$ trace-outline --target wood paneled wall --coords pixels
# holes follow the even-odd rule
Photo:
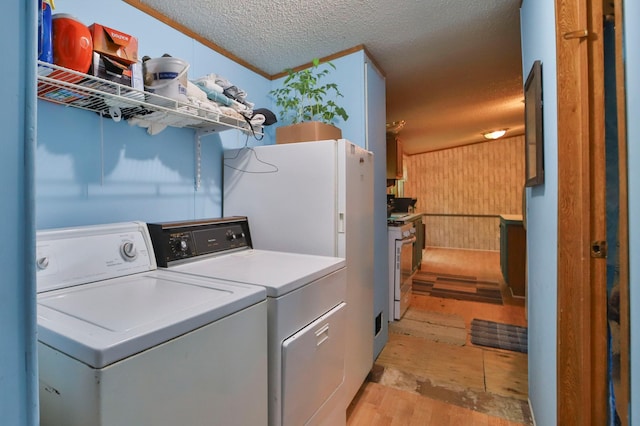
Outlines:
[[[426,221],[427,246],[488,250],[499,250],[499,214],[522,214],[522,193],[524,185],[524,135],[504,139],[420,154],[405,156],[404,161],[405,167],[404,196],[417,198],[416,211],[426,213]]]

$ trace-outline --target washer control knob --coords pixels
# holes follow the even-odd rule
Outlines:
[[[38,270],[43,270],[47,268],[49,264],[49,258],[46,256],[39,258],[36,261],[36,263]]]
[[[188,249],[188,245],[186,241],[181,239],[181,240],[178,241],[176,245],[177,250],[181,252],[186,252]]]
[[[121,245],[120,250],[121,254],[125,261],[132,261],[136,259],[138,254],[135,245],[132,241],[126,241]]]

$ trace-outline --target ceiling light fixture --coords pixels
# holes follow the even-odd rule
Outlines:
[[[485,139],[490,139],[492,140],[497,139],[505,135],[507,129],[499,129],[501,130],[496,130],[489,132],[484,133],[482,134]]]
[[[400,121],[395,121],[391,123],[387,123],[386,125],[386,129],[387,133],[397,134],[397,133],[401,131],[404,126],[405,126],[406,122],[405,120],[398,120]]]

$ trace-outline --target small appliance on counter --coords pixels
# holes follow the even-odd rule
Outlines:
[[[387,204],[393,206],[392,212],[399,212],[412,213],[418,200],[414,198],[402,197],[397,197],[387,194]]]
[[[388,219],[391,215],[391,213],[395,210],[394,199],[396,197],[392,194],[387,194],[387,217]]]

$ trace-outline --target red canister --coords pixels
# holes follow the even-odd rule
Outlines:
[[[53,60],[54,64],[80,72],[87,73],[91,65],[93,45],[90,31],[84,24],[72,16],[67,14],[55,14],[52,18],[52,34]]]

